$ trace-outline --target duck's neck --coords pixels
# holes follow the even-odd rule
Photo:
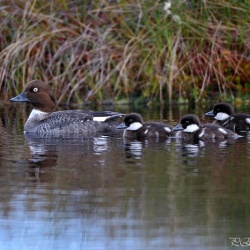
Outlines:
[[[44,112],[37,109],[33,109],[29,116],[24,128],[25,133],[26,132],[29,132],[33,130],[34,130],[34,129],[41,121],[45,120],[49,116],[50,112]]]

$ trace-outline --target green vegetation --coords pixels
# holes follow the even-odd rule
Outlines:
[[[1,25],[0,30],[0,84],[1,92],[6,99],[20,92],[25,84],[32,79],[41,79],[52,85],[58,100],[66,102],[75,101],[103,101],[109,99],[117,101],[126,100],[152,100],[158,102],[184,101],[192,99],[197,102],[216,96],[221,99],[235,98],[239,94],[242,100],[250,95],[250,18],[250,0],[178,0],[172,1],[170,10],[164,10],[165,2],[147,0],[143,1],[121,0],[102,1],[58,0],[51,1],[37,0],[1,1],[0,14]]]

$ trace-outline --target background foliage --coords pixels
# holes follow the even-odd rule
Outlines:
[[[250,91],[250,47],[250,27],[249,23],[250,11],[250,0],[180,0],[172,1],[168,14],[164,8],[165,2],[148,0],[87,1],[73,0],[56,0],[52,1],[36,0],[13,0],[11,1],[1,1],[0,14],[1,25],[0,30],[0,88],[5,100],[21,91],[27,82],[33,79],[41,79],[49,83],[53,88],[59,102],[84,101],[131,100],[163,102],[194,100],[198,102],[217,95],[221,99],[235,98],[240,95],[241,99],[248,98]]]

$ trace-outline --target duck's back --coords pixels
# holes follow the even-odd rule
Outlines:
[[[246,114],[240,114],[240,113],[232,116],[226,120],[224,121],[220,121],[218,120],[213,123],[219,125],[227,129],[234,131],[249,131],[250,129],[250,115]]]
[[[142,127],[138,130],[138,139],[149,138],[167,138],[172,135],[174,134],[174,133],[171,126],[158,122],[145,122]]]
[[[198,138],[204,140],[216,139],[221,140],[229,138],[237,138],[238,136],[237,134],[230,130],[215,124],[203,124],[197,134]]]
[[[234,132],[230,130],[215,124],[202,124],[198,130],[192,133],[182,131],[178,131],[176,134],[176,138],[179,139],[181,139],[188,142],[192,141],[196,142],[200,140],[208,141],[218,140],[222,140],[230,138],[238,138],[239,136]]]
[[[67,110],[65,111],[60,111],[54,112],[49,114],[45,119],[41,120],[36,119],[28,120],[25,126],[25,132],[32,132],[40,134],[49,134],[54,135],[61,134],[59,135],[70,134],[82,134],[84,135],[93,134],[97,132],[110,132],[114,129],[116,124],[112,121],[106,122],[101,122],[93,120],[91,113],[86,113],[80,110]]]

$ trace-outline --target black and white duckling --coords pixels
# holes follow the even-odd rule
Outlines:
[[[167,138],[174,135],[174,132],[172,131],[172,127],[166,124],[158,122],[143,122],[142,116],[137,113],[131,113],[126,115],[125,115],[123,119],[123,123],[118,126],[117,128],[125,128],[123,135],[124,138],[137,139],[158,138]]]
[[[176,138],[190,141],[209,140],[223,140],[229,138],[238,139],[236,138],[242,137],[230,130],[221,127],[221,126],[213,124],[204,124],[202,125],[199,120],[198,117],[192,114],[188,114],[183,116],[182,116],[178,125],[173,128],[174,131],[178,131],[176,134]]]
[[[210,111],[205,114],[205,116],[215,117],[214,118],[216,121],[213,123],[221,126],[227,129],[229,129],[236,132],[240,132],[249,131],[250,129],[250,114],[246,114],[242,113],[235,114],[233,107],[230,104],[226,103],[219,103],[214,106],[213,110]]]

